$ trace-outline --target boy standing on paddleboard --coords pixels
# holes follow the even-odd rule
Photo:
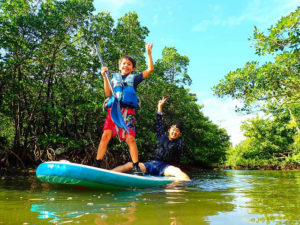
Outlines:
[[[96,160],[93,166],[97,167],[101,167],[101,162],[106,152],[110,139],[118,134],[121,141],[125,141],[128,144],[133,166],[133,171],[137,174],[142,174],[139,166],[138,151],[135,139],[135,109],[138,108],[138,98],[136,92],[138,85],[152,73],[154,69],[152,57],[152,52],[153,44],[146,43],[146,50],[148,61],[148,66],[145,71],[136,76],[132,74],[136,68],[136,63],[134,59],[129,56],[123,56],[119,61],[119,67],[120,73],[113,74],[112,81],[112,86],[116,95],[120,102],[121,112],[129,131],[128,135],[125,130],[118,128],[112,120],[111,115],[111,105],[113,104],[114,98],[109,87],[109,82],[106,78],[105,73],[108,72],[108,67],[101,67],[101,73],[104,78],[104,86],[105,96],[109,97],[108,106],[108,111],[105,123],[104,122],[103,132],[97,152]]]
[[[185,181],[190,181],[190,177],[179,168],[169,164],[176,163],[180,161],[181,154],[182,150],[182,141],[180,137],[182,128],[180,124],[174,122],[170,127],[167,134],[165,134],[163,126],[162,115],[162,108],[165,102],[166,102],[166,98],[163,97],[158,104],[158,109],[156,115],[156,125],[157,141],[158,143],[156,148],[152,155],[152,160],[148,162],[139,163],[141,170],[147,174],[155,176],[172,176],[176,178],[174,179]],[[134,167],[132,161],[117,167],[113,169],[113,171],[120,172],[127,172],[131,171]]]

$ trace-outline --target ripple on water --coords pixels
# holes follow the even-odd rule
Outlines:
[[[299,220],[300,188],[299,190],[300,173],[285,172],[243,171],[212,171],[205,173],[199,173],[191,177],[192,181],[172,187],[147,190],[123,191],[77,190],[66,188],[43,187],[40,183],[28,178],[22,183],[21,179],[0,178],[0,185],[5,184],[2,189],[0,203],[0,211],[7,212],[6,222],[13,220],[19,225],[26,221],[37,225],[37,217],[43,223],[69,223],[94,224],[96,219],[107,224],[112,224],[111,221],[121,224],[125,221],[124,215],[135,217],[141,221],[142,215],[145,220],[139,224],[158,224],[156,217],[159,211],[159,222],[165,221],[159,224],[170,224],[170,221],[162,220],[170,215],[169,219],[174,217],[183,224],[224,224],[223,220],[228,224],[251,224],[255,223],[266,224],[276,224],[279,220],[286,224]],[[28,215],[27,219],[17,220],[18,215]],[[0,223],[4,221],[1,214]]]

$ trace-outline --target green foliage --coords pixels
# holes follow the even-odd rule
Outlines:
[[[254,27],[254,46],[258,55],[273,54],[279,51],[283,51],[287,49],[294,52],[299,50],[300,33],[299,30],[299,20],[300,6],[295,11],[291,13],[287,16],[282,17],[277,24],[273,25],[269,28],[269,34],[267,35],[257,29],[257,27]]]
[[[266,53],[273,54],[275,50],[278,54],[274,57],[274,62],[268,62],[261,66],[260,67],[258,62],[247,62],[244,67],[229,73],[218,85],[213,87],[215,94],[220,97],[227,95],[229,95],[234,98],[242,100],[244,103],[244,109],[248,109],[255,104],[259,105],[262,110],[267,111],[271,107],[280,108],[284,107],[289,108],[300,101],[299,86],[300,88],[299,71],[299,26],[300,9],[298,8],[296,11],[287,16],[282,18],[275,27],[272,26],[269,30],[271,34],[265,35],[255,28],[254,35],[255,44],[254,46],[257,51],[257,54],[261,55]]]
[[[114,33],[114,38],[115,42],[120,50],[120,54],[118,58],[124,55],[130,55],[134,56],[137,63],[137,67],[141,70],[145,64],[144,50],[145,48],[145,39],[148,35],[149,31],[147,27],[141,27],[139,20],[138,22],[138,17],[137,13],[133,12],[129,12],[119,19]]]
[[[243,146],[237,146],[234,151],[230,149],[228,163],[233,164],[239,164],[244,160],[257,159],[256,162],[260,160],[271,160],[273,163],[282,165],[281,161],[292,161],[289,159],[295,159],[295,165],[299,165],[298,152],[294,150],[299,147],[296,136],[299,136],[300,95],[299,62],[300,57],[299,52],[300,32],[299,28],[300,8],[298,7],[295,11],[284,17],[282,17],[276,25],[270,27],[268,34],[261,32],[255,27],[252,41],[256,50],[256,54],[261,55],[269,54],[274,55],[274,61],[266,63],[260,66],[258,62],[247,62],[244,67],[231,72],[216,86],[213,89],[216,95],[220,97],[228,95],[236,99],[241,100],[244,104],[240,110],[250,111],[253,109],[259,109],[272,119],[263,120],[258,118],[250,121],[242,126],[245,132],[247,138],[247,144]],[[238,161],[234,163],[234,158]]]
[[[135,12],[130,12],[121,17],[114,26],[115,22],[108,12],[101,12],[95,15],[92,0],[48,0],[44,1],[28,0],[14,0],[1,3],[0,22],[0,146],[6,146],[21,163],[31,163],[54,158],[48,155],[63,153],[64,157],[84,163],[89,163],[94,158],[106,114],[102,109],[104,99],[103,80],[100,70],[101,66],[95,53],[94,42],[97,41],[104,59],[111,71],[118,71],[118,59],[125,54],[133,56],[137,62],[137,71],[142,71],[146,68],[145,57],[145,39],[149,33],[148,29],[139,23],[138,16]],[[142,102],[142,108],[137,113],[137,142],[141,159],[147,160],[156,145],[154,121],[157,102],[163,96],[169,96],[165,118],[167,126],[172,120],[177,120],[184,125],[183,137],[186,148],[185,161],[206,164],[218,162],[224,158],[226,148],[229,144],[227,133],[209,121],[201,112],[201,107],[196,104],[195,96],[181,86],[190,84],[191,80],[187,72],[189,60],[186,56],[180,56],[174,46],[163,50],[163,56],[155,65],[155,71],[152,76],[140,85],[138,92]],[[110,144],[108,154],[117,156],[124,161],[129,160],[127,146],[114,138]],[[7,166],[12,162],[12,157],[6,157],[1,161],[5,161]],[[169,75],[173,69],[174,73]]]
[[[14,137],[15,130],[13,120],[12,122],[11,118],[7,117],[0,112],[0,152],[4,149],[12,148]]]
[[[82,0],[66,1],[19,1],[8,1],[2,4],[2,9],[0,13],[1,24],[0,28],[1,58],[1,76],[0,81],[1,97],[0,108],[5,117],[14,122],[15,131],[12,149],[25,161],[29,160],[24,153],[32,151],[33,156],[41,148],[54,148],[59,145],[66,144],[65,140],[76,141],[80,142],[82,138],[87,139],[87,134],[95,133],[97,129],[93,121],[85,119],[92,117],[99,119],[105,117],[99,111],[102,100],[99,96],[103,93],[102,83],[94,68],[92,63],[94,59],[90,54],[90,48],[79,36],[78,31],[89,22],[89,17],[94,9],[91,1]],[[44,143],[47,136],[48,138],[46,147]],[[52,138],[54,135],[61,138]]]
[[[240,166],[245,165],[255,167],[270,163],[275,165],[280,166],[284,165],[284,162],[290,158],[295,153],[294,148],[295,143],[293,137],[295,133],[295,128],[289,128],[287,124],[289,117],[288,113],[285,113],[271,119],[263,119],[259,118],[251,119],[246,122],[244,122],[241,128],[244,132],[244,134],[248,139],[229,151],[228,155],[227,160],[228,165],[233,166]],[[242,165],[242,162],[247,163]]]
[[[168,100],[164,107],[164,118],[165,130],[167,131],[172,123],[175,121],[183,125],[182,136],[184,143],[184,154],[186,163],[192,163],[200,165],[210,165],[214,163],[218,163],[225,159],[226,149],[230,146],[229,137],[225,130],[219,128],[205,117],[201,111],[202,106],[196,105],[196,100],[194,95],[190,94],[188,90],[163,80],[155,70],[154,74],[142,84],[138,91],[142,99],[142,109],[138,111],[137,124],[137,141],[140,146],[139,151],[148,156],[150,156],[151,152],[156,146],[156,141],[155,126],[154,122],[155,118],[155,111],[157,108],[157,104],[162,95],[169,99]],[[142,151],[146,148],[147,152]],[[140,124],[143,124],[141,128]],[[139,142],[144,141],[144,143]]]
[[[162,55],[162,59],[159,59],[156,64],[156,69],[158,72],[160,74],[168,81],[173,84],[177,84],[181,83],[185,85],[191,85],[192,81],[187,72],[188,67],[189,63],[189,58],[186,56],[181,56],[177,51],[175,47],[165,47],[163,50]]]

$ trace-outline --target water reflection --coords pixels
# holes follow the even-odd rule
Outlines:
[[[237,217],[241,217],[239,224],[251,224],[255,223],[260,224],[299,224],[300,218],[300,175],[299,171],[226,171],[225,174],[226,185],[233,187],[233,188],[229,194],[234,197],[232,203],[236,206],[233,211],[226,214],[222,213],[217,216],[210,217],[210,220],[214,222],[228,220],[228,224],[233,224],[237,223]]]
[[[107,225],[114,224],[136,224],[140,225],[147,224],[195,224],[199,225],[218,224],[299,224],[300,218],[299,214],[300,208],[300,171],[210,171],[192,175],[192,182],[170,186],[163,189],[117,191],[85,190],[72,189],[69,187],[63,188],[38,182],[35,177],[27,177],[5,178],[0,180],[0,224],[59,224],[70,223]]]
[[[249,199],[244,206],[250,215],[256,215],[251,218],[251,222],[265,224],[269,224],[273,222],[277,224],[300,224],[300,175],[299,171],[254,171],[249,181],[253,187],[250,190],[244,191],[244,195]]]
[[[221,210],[226,212],[234,210],[234,205],[231,203],[234,197],[225,195],[223,191],[204,192],[200,191],[196,191],[196,186],[200,185],[200,181],[195,180],[186,186],[163,190],[154,194],[152,193],[146,193],[142,195],[151,200],[151,205],[147,206],[139,204],[137,208],[144,212],[150,212],[148,216],[147,213],[142,214],[145,219],[152,221],[152,224],[210,224],[207,218],[208,216],[217,215]],[[138,220],[141,220],[140,214],[137,214]]]
[[[103,225],[110,224],[168,224],[182,224],[188,221],[191,224],[208,224],[207,216],[217,215],[220,210],[225,211],[232,211],[235,206],[231,203],[234,197],[224,194],[224,188],[220,191],[215,191],[201,192],[199,187],[198,191],[194,191],[198,186],[203,184],[203,180],[199,181],[195,181],[184,184],[178,184],[178,186],[169,186],[164,189],[104,192],[85,190],[73,190],[55,189],[53,190],[46,185],[42,189],[50,191],[43,195],[36,194],[35,199],[31,204],[30,213],[36,213],[38,219],[58,224],[68,222],[72,223],[89,221],[95,224]]]
[[[57,192],[50,192],[49,197],[48,197],[40,202],[32,204],[30,211],[33,212],[38,212],[38,219],[50,219],[49,222],[56,223],[58,221],[62,221],[72,219],[78,219],[83,216],[88,215],[98,214],[95,220],[95,224],[106,224],[102,223],[108,218],[107,214],[120,214],[123,218],[127,218],[128,221],[135,221],[134,217],[131,216],[135,210],[136,205],[138,201],[144,201],[137,197],[143,192],[133,191],[105,192],[99,192],[96,194],[92,192],[84,190],[79,192],[77,191],[72,191],[68,193],[60,194]],[[71,195],[65,199],[66,194]]]

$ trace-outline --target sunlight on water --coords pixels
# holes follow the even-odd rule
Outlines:
[[[56,186],[39,182],[34,176],[26,177],[0,177],[0,224],[97,224],[101,225],[116,224],[173,224],[236,224],[240,225],[247,224],[299,224],[300,218],[300,171],[228,171],[213,171],[191,174],[192,181],[162,188],[142,190],[109,191],[93,190],[83,190],[79,188]]]

